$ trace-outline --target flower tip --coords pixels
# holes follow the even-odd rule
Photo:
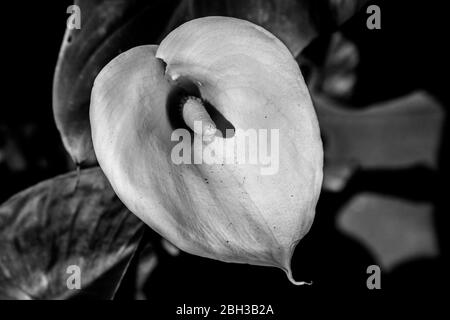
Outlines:
[[[285,269],[286,274],[288,278],[291,283],[297,286],[310,285],[314,284],[313,283],[312,281],[296,281],[293,276],[291,268],[287,268],[289,269]]]

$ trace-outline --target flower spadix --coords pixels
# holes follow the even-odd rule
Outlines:
[[[119,197],[130,210],[156,231],[176,246],[189,253],[222,261],[279,267],[283,269],[294,283],[290,263],[295,246],[308,231],[312,223],[322,181],[323,152],[317,120],[308,91],[297,64],[285,45],[265,29],[246,21],[227,17],[208,17],[190,21],[172,31],[159,46],[143,46],[134,48],[118,56],[103,69],[97,78],[92,92],[90,114],[94,147],[99,163]],[[251,151],[276,152],[277,167],[274,172],[263,174],[268,163],[237,161],[238,157],[228,157],[233,161],[223,161],[228,152],[235,151],[239,141]],[[216,162],[189,163],[173,161],[173,149],[181,147],[191,152],[188,159],[208,150],[210,159],[216,157]],[[178,128],[184,128],[191,139],[172,139]],[[256,132],[258,144],[253,146],[249,132]],[[270,139],[273,129],[278,132],[276,142]],[[228,136],[225,129],[232,129],[234,134]],[[193,126],[197,121],[201,127]]]

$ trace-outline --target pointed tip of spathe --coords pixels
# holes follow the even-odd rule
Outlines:
[[[290,268],[283,270],[285,271],[288,278],[291,283],[297,286],[309,285],[307,286],[309,286],[313,284],[313,282],[311,281],[296,281],[293,276],[291,268]]]
[[[286,273],[287,277],[291,283],[297,286],[302,286],[306,285],[310,286],[314,283],[311,281],[296,281],[293,276],[291,262],[292,256],[295,249],[297,243],[296,243],[290,247],[291,249],[290,253],[287,256],[286,254],[283,264],[279,267]]]

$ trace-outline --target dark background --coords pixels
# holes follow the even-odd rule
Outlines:
[[[146,286],[148,298],[156,302],[170,301],[174,303],[205,302],[225,303],[230,301],[282,304],[286,309],[295,308],[298,301],[325,292],[336,295],[351,291],[369,297],[427,293],[445,289],[448,278],[444,261],[448,253],[448,189],[448,124],[446,121],[440,156],[440,167],[438,173],[425,168],[413,168],[399,172],[358,172],[352,179],[345,190],[339,194],[323,192],[319,201],[315,222],[310,232],[299,245],[294,256],[294,277],[301,280],[316,279],[313,287],[293,287],[280,270],[243,265],[227,264],[184,254],[174,258],[161,250],[158,266],[151,276]],[[0,150],[4,150],[4,157],[0,164],[0,200],[4,201],[13,194],[42,180],[74,169],[63,147],[52,114],[52,86],[53,74],[68,15],[65,11],[72,1],[3,3],[1,12],[2,56],[2,106],[0,110]],[[359,78],[353,101],[356,107],[398,96],[421,87],[437,98],[444,107],[448,106],[448,51],[447,12],[441,3],[412,1],[376,1],[382,11],[382,30],[365,29],[367,14],[361,12],[343,26],[344,33],[359,46],[361,59],[358,69]],[[356,241],[340,233],[336,228],[334,221],[336,212],[351,196],[363,190],[375,190],[380,193],[399,195],[408,199],[427,199],[435,204],[434,218],[437,228],[440,250],[440,257],[406,262],[382,278],[382,288],[379,292],[366,290],[366,266],[377,263],[371,253]],[[117,299],[129,299],[133,297],[133,269],[126,277]]]

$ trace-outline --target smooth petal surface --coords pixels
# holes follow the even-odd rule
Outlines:
[[[220,17],[209,17],[191,21],[176,29],[163,40],[158,50],[153,46],[137,47],[122,54],[105,67],[96,79],[91,99],[91,120],[94,148],[101,167],[118,195],[128,208],[159,233],[181,249],[190,253],[224,261],[281,267],[292,280],[290,261],[294,248],[311,227],[322,180],[322,147],[317,121],[309,94],[298,67],[290,52],[277,38],[262,28],[243,20]],[[171,105],[168,101],[175,87],[184,80],[196,85],[201,97],[237,129],[279,131],[278,169],[272,174],[262,174],[263,165],[246,163],[196,164],[175,164],[171,157],[172,148],[178,143],[170,140],[174,127],[169,118]],[[221,156],[218,144],[231,145],[244,134],[236,129],[234,136],[227,138],[217,135],[209,147],[213,158]],[[193,154],[201,152],[194,142]],[[191,142],[181,141],[187,148]],[[270,141],[269,150],[276,146]]]

